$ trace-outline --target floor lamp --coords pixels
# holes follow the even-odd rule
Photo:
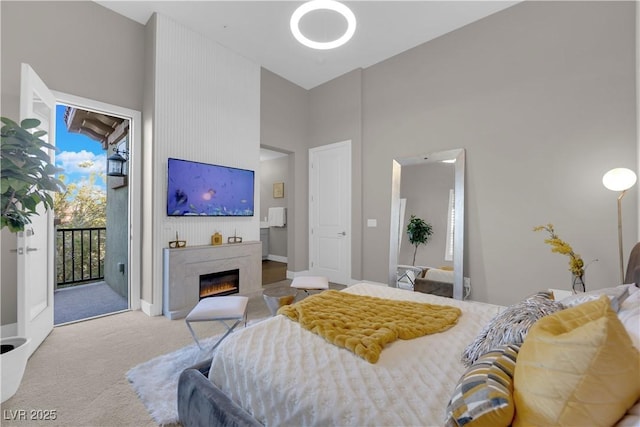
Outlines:
[[[620,272],[620,283],[624,283],[623,243],[622,242],[622,216],[621,203],[626,191],[632,187],[636,182],[637,178],[635,173],[629,169],[623,168],[616,168],[607,172],[603,177],[603,184],[607,189],[621,192],[617,199],[618,227],[619,260]]]

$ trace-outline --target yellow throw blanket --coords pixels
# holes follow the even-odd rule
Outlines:
[[[281,307],[278,312],[300,323],[300,325],[336,345],[347,349],[371,363],[376,363],[384,346],[399,338],[406,340],[444,331],[455,325],[461,313],[460,309],[453,307],[356,295],[332,290],[328,290],[321,293],[310,296],[295,304]]]

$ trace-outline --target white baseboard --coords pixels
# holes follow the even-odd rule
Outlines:
[[[268,260],[285,263],[289,262],[288,261],[287,257],[269,254],[267,257]]]
[[[154,306],[154,305],[146,301],[141,299],[140,302],[140,307],[142,311],[150,317],[163,315],[162,314],[162,310],[161,309],[158,313]]]
[[[9,337],[16,336],[17,334],[17,323],[11,323],[13,324],[2,325],[0,331],[0,336],[3,337]]]

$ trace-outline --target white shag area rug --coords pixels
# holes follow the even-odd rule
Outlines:
[[[221,335],[199,340],[204,350],[199,349],[195,343],[179,349],[173,352],[162,355],[140,364],[132,368],[127,372],[126,376],[131,385],[147,409],[154,421],[161,425],[165,425],[178,423],[177,392],[179,376],[183,370],[212,357],[212,348]],[[263,319],[249,321],[247,327],[249,327]]]

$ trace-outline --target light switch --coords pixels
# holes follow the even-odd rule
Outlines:
[[[377,220],[375,219],[368,219],[367,222],[367,227],[377,227]]]

